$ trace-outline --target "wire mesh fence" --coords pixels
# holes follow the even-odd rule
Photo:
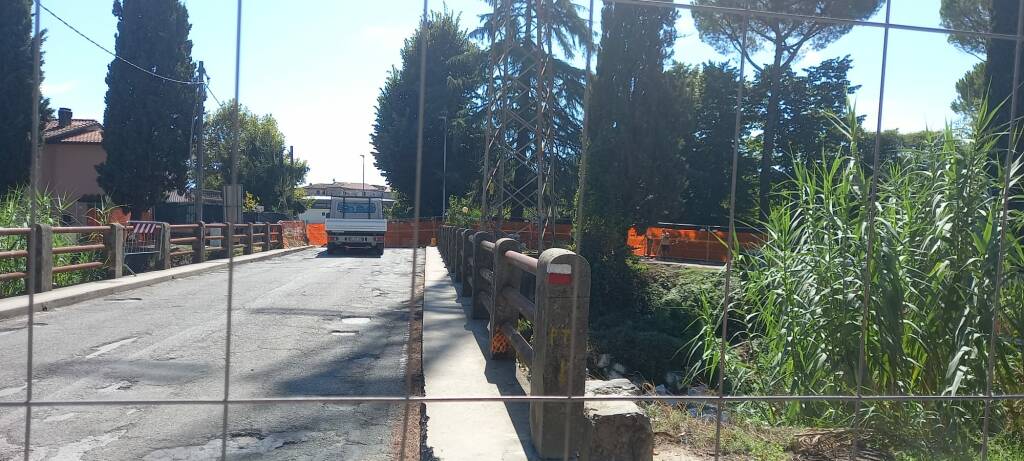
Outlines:
[[[868,437],[878,410],[898,415],[912,414],[958,415],[933,420],[977,427],[980,439],[968,441],[981,459],[987,459],[996,415],[1005,415],[1024,402],[1019,383],[1013,376],[1000,374],[1004,342],[1019,344],[1022,339],[1010,337],[1006,327],[999,327],[1009,311],[1019,312],[1021,305],[1006,305],[1003,293],[1007,276],[1001,262],[1012,257],[1007,242],[1014,230],[1010,225],[1013,189],[1010,187],[1010,174],[1003,174],[1004,183],[995,185],[997,191],[987,216],[995,252],[986,255],[996,261],[989,272],[977,271],[968,275],[982,274],[988,311],[970,312],[978,318],[959,319],[975,326],[974,337],[949,353],[958,358],[965,357],[962,365],[941,370],[951,376],[963,376],[961,368],[975,370],[969,393],[943,386],[941,376],[935,385],[918,387],[904,385],[935,373],[924,368],[938,366],[935,362],[914,369],[921,373],[907,376],[883,376],[893,370],[878,363],[892,361],[910,366],[914,358],[886,356],[885,336],[877,332],[885,328],[902,328],[901,323],[911,315],[905,311],[886,317],[875,300],[886,293],[886,275],[903,275],[895,261],[891,267],[879,267],[884,261],[875,256],[885,251],[891,236],[887,229],[877,229],[878,216],[889,212],[892,203],[880,203],[891,183],[880,184],[883,174],[870,174],[855,186],[861,189],[857,205],[867,210],[854,242],[845,247],[842,235],[833,239],[837,249],[821,253],[830,265],[846,265],[848,277],[833,282],[844,289],[823,296],[844,296],[841,304],[848,308],[835,326],[852,343],[838,346],[836,336],[812,344],[824,352],[797,350],[797,340],[777,343],[780,356],[807,352],[799,361],[785,361],[796,369],[778,379],[792,381],[760,389],[774,391],[789,388],[795,390],[786,394],[758,393],[732,380],[742,363],[743,352],[736,349],[737,334],[732,319],[742,315],[769,315],[742,305],[739,272],[734,258],[739,252],[737,201],[744,192],[737,183],[742,180],[744,158],[747,154],[744,133],[748,117],[762,116],[745,108],[751,91],[745,76],[764,71],[752,56],[762,53],[757,36],[782,31],[869,29],[877,32],[877,42],[858,44],[864,54],[878,60],[874,82],[863,82],[878,98],[869,102],[866,145],[859,146],[868,172],[885,170],[883,138],[889,106],[887,92],[907,90],[902,79],[893,91],[891,69],[901,63],[890,60],[892,50],[902,46],[897,40],[914,40],[919,34],[944,38],[957,35],[986,43],[1013,43],[1013,82],[1020,81],[1022,43],[1024,43],[1024,0],[1019,8],[1016,34],[996,33],[988,29],[953,29],[933,26],[916,20],[910,0],[887,0],[879,3],[877,13],[864,18],[842,9],[827,8],[783,11],[774,1],[705,2],[706,1],[608,0],[580,5],[589,38],[600,32],[605,39],[615,25],[601,21],[617,13],[652,16],[663,12],[691,12],[698,20],[729,22],[720,30],[739,79],[730,94],[734,111],[729,119],[732,135],[725,164],[730,177],[722,241],[733,251],[724,254],[724,298],[708,301],[711,339],[703,352],[715,359],[706,368],[711,381],[707,392],[698,395],[412,396],[412,370],[404,370],[405,392],[392,395],[303,396],[301,397],[238,398],[232,391],[232,352],[235,266],[233,252],[229,252],[222,390],[217,397],[200,399],[81,400],[39,399],[33,394],[35,293],[28,291],[25,400],[0,402],[0,408],[24,408],[24,459],[31,459],[34,409],[56,407],[202,406],[219,408],[221,443],[217,448],[222,459],[228,458],[232,409],[241,406],[302,406],[303,405],[393,404],[402,408],[402,437],[409,433],[410,411],[415,403],[555,402],[570,405],[582,402],[623,401],[712,406],[703,413],[714,423],[714,446],[711,452],[717,460],[733,435],[727,410],[742,407],[778,415],[786,412],[843,414],[832,421],[834,426],[848,429],[841,444],[843,455],[855,460],[870,448],[858,440]],[[585,95],[581,103],[582,139],[578,162],[582,165],[580,185],[585,188],[591,141],[607,128],[590,126],[596,92],[610,87],[596,84],[601,63],[598,46],[588,41],[581,59],[585,74]],[[420,191],[426,101],[427,46],[420,47],[416,194],[412,199],[413,220],[402,224],[402,242],[428,242],[440,223],[426,225],[420,220]],[[243,77],[243,1],[238,1],[232,22],[235,30],[233,150],[230,163],[238,165],[239,146],[239,88]],[[151,222],[131,222],[127,252],[151,253],[160,240]],[[422,281],[420,251],[412,251],[407,307],[409,318],[415,318]],[[997,136],[989,149],[1003,153],[995,157],[1002,162],[1002,171],[1014,170],[1012,136]],[[1017,130],[1019,95],[1016,86],[1006,104],[1010,127],[1000,128],[1015,134]],[[843,355],[840,369],[823,369],[815,362],[829,354]],[[32,188],[40,189],[40,157],[37,147],[31,166]],[[35,41],[35,99],[39,100],[40,40]],[[34,0],[34,30],[39,37],[42,1]],[[579,226],[573,228],[575,249],[578,253],[586,241]],[[801,331],[798,324],[778,328],[788,334],[813,336],[815,332]],[[439,6],[423,0],[421,26],[427,24],[430,8]],[[562,459],[577,457],[576,448],[566,442]],[[924,79],[927,69],[902,69]],[[952,268],[950,277],[968,274],[967,269]],[[584,208],[575,210],[575,222],[584,221]],[[33,201],[30,223],[38,222],[38,212]],[[37,264],[31,251],[28,256],[28,272]],[[572,334],[570,340],[574,345],[589,339]],[[401,459],[419,458],[419,453],[401,453]],[[33,145],[39,146],[39,129],[33,132]],[[235,233],[232,223],[225,229],[225,236]],[[229,183],[238,184],[237,167]],[[896,11],[906,22],[893,22]],[[824,375],[843,375],[834,381]],[[565,434],[574,433],[575,428],[565,427]],[[31,119],[39,119],[37,105]]]

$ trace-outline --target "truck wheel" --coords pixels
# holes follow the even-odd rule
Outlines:
[[[385,247],[381,246],[377,248],[376,253],[379,256],[383,256],[384,252],[384,248]]]
[[[334,246],[330,245],[328,245],[326,251],[328,255],[334,255],[336,252],[336,250]]]

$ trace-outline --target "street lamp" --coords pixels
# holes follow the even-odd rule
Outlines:
[[[443,161],[442,184],[442,212],[441,214],[442,218],[445,216],[447,199],[446,188],[447,147],[448,121],[448,116],[445,114],[440,117],[444,120],[443,145]]]
[[[361,186],[362,190],[362,194],[365,198],[366,194],[365,189],[366,184],[365,181],[365,154],[360,154],[360,156],[362,160],[362,184]]]

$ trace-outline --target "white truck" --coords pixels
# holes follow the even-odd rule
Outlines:
[[[387,219],[384,218],[381,198],[363,197],[332,197],[330,211],[325,222],[328,243],[327,250],[329,254],[335,254],[338,250],[357,249],[365,249],[372,250],[379,255],[383,255],[385,244],[385,235],[387,228]]]

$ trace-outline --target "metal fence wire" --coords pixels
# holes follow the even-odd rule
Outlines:
[[[728,395],[720,372],[714,395],[678,396],[647,395],[597,396],[570,395],[560,396],[517,396],[485,397],[472,395],[439,397],[410,395],[411,371],[406,367],[406,394],[399,395],[286,397],[282,398],[232,398],[230,375],[234,252],[229,253],[224,384],[221,398],[199,399],[85,400],[54,400],[36,399],[33,392],[35,298],[31,286],[28,294],[26,359],[27,367],[25,401],[0,402],[0,408],[25,408],[24,459],[30,460],[32,433],[33,409],[42,407],[159,406],[184,405],[221,406],[223,414],[220,457],[227,458],[229,409],[234,405],[317,405],[321,404],[390,403],[404,406],[403,437],[408,431],[410,405],[424,402],[435,403],[479,402],[506,403],[536,401],[575,403],[582,401],[687,402],[715,404],[720,408],[743,402],[847,402],[859,406],[867,402],[914,402],[922,405],[972,402],[983,405],[980,459],[988,459],[990,423],[993,404],[1024,400],[1024,394],[997,394],[992,385],[994,352],[989,354],[985,393],[971,395]],[[1019,82],[1024,19],[1018,18],[1017,35],[947,29],[890,22],[892,6],[897,1],[908,8],[914,8],[916,0],[887,0],[884,5],[884,21],[858,20],[834,17],[800,15],[747,7],[725,7],[704,5],[700,2],[678,3],[655,0],[604,0],[604,4],[619,4],[650,8],[671,8],[747,18],[771,18],[811,23],[834,24],[882,29],[884,35],[877,51],[882,63],[878,78],[881,86],[877,106],[873,163],[877,171],[880,134],[882,130],[887,64],[892,30],[931,34],[970,36],[991,41],[1013,41],[1016,45],[1013,80]],[[417,193],[414,198],[413,240],[418,242],[423,141],[426,68],[426,43],[421,48],[419,110],[417,152]],[[732,177],[729,204],[729,241],[736,242],[736,181],[739,156],[741,115],[739,107],[744,98],[743,81],[736,88],[737,105],[731,164]],[[158,229],[150,229],[151,222],[132,222],[133,229],[126,240],[126,251],[138,253],[159,251]],[[235,21],[235,118],[231,164],[238,163],[238,91],[241,74],[242,1],[238,0]],[[40,0],[34,0],[35,101],[39,101],[40,63]],[[588,131],[588,113],[592,95],[591,72],[594,68],[595,52],[592,44],[586,50],[587,83],[583,113],[584,140]],[[862,315],[857,382],[864,380],[866,354],[865,339],[870,316]],[[735,279],[732,261],[729,257],[725,272],[725,298],[721,300],[721,319],[728,319],[730,312],[729,288]],[[31,189],[39,191],[39,127],[32,134],[35,150],[31,167]],[[416,308],[416,291],[419,284],[417,266],[420,262],[417,255],[413,260],[408,309],[411,315]],[[716,413],[715,459],[721,456],[723,411]],[[1001,238],[1005,241],[1009,196],[1005,188],[1001,201]],[[1019,94],[1015,87],[1009,104],[1011,120],[1017,121]],[[595,0],[589,0],[588,23],[590,35],[594,35]],[[876,205],[877,175],[872,175],[869,209],[874,210]],[[722,351],[727,347],[728,322],[721,322]],[[421,26],[428,20],[429,0],[423,0]],[[747,50],[745,46],[735,58],[740,63],[742,76]],[[871,280],[863,282],[863,299],[871,298]],[[589,145],[583,142],[583,178],[587,177],[585,168]],[[875,230],[868,224],[868,246],[874,244]],[[575,455],[567,442],[563,459],[574,459]],[[402,459],[419,459],[420,453],[405,453],[403,444]],[[36,202],[31,202],[31,222],[37,222]],[[999,246],[998,259],[1006,257],[1004,244]],[[996,277],[997,292],[1004,274],[999,273]],[[39,106],[33,109],[33,120],[39,119]],[[587,341],[572,334],[570,342]],[[856,441],[850,459],[858,457]],[[989,349],[993,349],[994,335],[989,335]],[[727,365],[723,359],[718,366],[724,371]],[[30,255],[28,265],[34,267],[34,258]],[[855,420],[852,427],[858,428],[862,421]],[[359,8],[360,2],[352,2],[351,8]],[[997,304],[993,309],[998,313],[1002,307]],[[1019,9],[1024,14],[1023,0]],[[238,184],[237,176],[230,183]],[[577,227],[576,242],[580,241]],[[569,427],[565,434],[574,433]]]
[[[129,221],[126,230],[124,249],[124,255],[145,254],[157,254],[162,251],[163,239],[163,229],[162,224],[154,221]]]

